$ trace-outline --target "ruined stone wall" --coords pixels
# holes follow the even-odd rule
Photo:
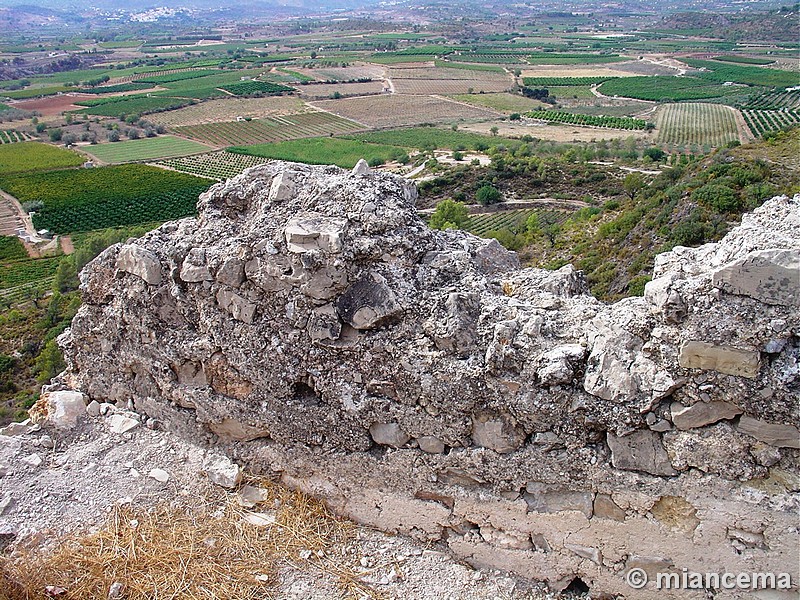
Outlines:
[[[649,587],[633,592],[623,577],[629,569],[714,572],[790,571],[797,586],[798,570],[800,322],[800,197],[770,199],[719,243],[661,254],[644,296],[605,305],[589,295],[582,274],[567,266],[557,271],[520,268],[515,254],[461,231],[430,231],[414,212],[415,187],[392,175],[274,162],[214,187],[200,198],[199,217],[166,224],[137,241],[111,247],[81,273],[84,304],[62,342],[69,366],[60,383],[100,400],[128,404],[177,433],[220,446],[234,458],[326,500],[337,511],[365,524],[447,544],[455,554],[476,565],[503,568],[562,590],[577,576],[594,591],[636,597],[670,597]]]

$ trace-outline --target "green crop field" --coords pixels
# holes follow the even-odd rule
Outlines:
[[[237,84],[242,82],[241,77],[258,77],[261,73],[262,69],[248,69],[246,70],[218,71],[214,74],[196,78],[180,80],[162,84],[168,90],[152,93],[156,96],[169,96],[195,99],[200,100],[217,97],[224,97],[229,95],[220,89],[225,86]]]
[[[487,72],[504,73],[504,69],[499,66],[488,64],[479,64],[461,63],[449,61],[437,60],[435,62],[435,67],[440,68],[452,68],[472,71]]]
[[[527,55],[527,62],[531,64],[570,65],[583,64],[600,64],[626,61],[631,59],[614,54],[599,54],[559,53],[555,53],[544,52]]]
[[[269,94],[274,94],[295,91],[290,87],[270,82],[250,80],[252,81],[242,81],[238,83],[228,84],[219,88],[238,96],[249,95],[258,93]]]
[[[0,144],[12,144],[20,142],[24,142],[33,139],[32,136],[26,133],[13,130],[0,130]]]
[[[34,98],[41,96],[48,96],[66,92],[75,91],[75,89],[61,85],[55,85],[57,86],[41,87],[32,87],[20,90],[8,91],[4,91],[0,92],[0,96],[18,100]]]
[[[83,106],[91,104],[85,108],[74,112],[99,116],[121,117],[122,115],[145,114],[175,109],[194,103],[191,99],[151,96],[131,96],[127,97],[116,97],[78,102]]]
[[[669,104],[659,108],[656,120],[658,134],[656,139],[658,143],[686,146],[694,144],[699,145],[708,145],[717,147],[739,138],[736,117],[734,110],[724,105],[701,103],[682,103],[680,104]]]
[[[377,144],[365,143],[354,140],[335,138],[308,138],[268,144],[229,148],[229,152],[245,154],[267,158],[314,164],[334,164],[344,168],[351,168],[362,158],[368,161],[375,159],[385,162],[402,156],[405,152],[400,148],[393,146]]]
[[[758,58],[733,55],[725,55],[721,56],[717,56],[713,57],[713,61],[717,61],[751,65],[768,65],[774,63],[775,59]]]
[[[220,72],[216,70],[200,69],[202,70],[188,70],[165,74],[151,75],[139,78],[136,81],[157,85],[205,77],[211,75],[216,75]]]
[[[751,110],[769,110],[796,109],[800,108],[800,91],[770,91],[759,94],[754,94],[739,108]]]
[[[182,172],[218,180],[224,180],[240,174],[248,168],[268,162],[273,159],[224,151],[215,152],[165,160],[154,164]]]
[[[158,137],[109,143],[91,146],[87,151],[102,161],[108,163],[119,163],[160,159],[172,157],[184,156],[208,151],[209,147],[194,141],[167,135]]]
[[[151,84],[135,82],[125,83],[114,85],[103,86],[87,88],[83,88],[79,90],[81,93],[90,94],[118,93],[134,91],[145,89],[152,87]]]
[[[592,92],[590,86],[552,86],[547,88],[551,97],[555,97],[558,101],[566,99],[579,98],[577,99],[598,98]]]
[[[498,111],[510,113],[518,112],[520,113],[542,107],[544,104],[534,99],[525,97],[517,94],[505,93],[488,93],[484,94],[464,94],[452,96],[453,99],[475,105],[490,108]]]
[[[708,70],[692,75],[702,79],[715,82],[732,82],[749,85],[771,87],[790,87],[800,85],[800,74],[794,72],[762,67],[727,64],[716,61],[710,61],[686,58],[680,59],[690,66],[696,68],[703,68]]]
[[[528,117],[555,123],[561,123],[574,125],[633,130],[644,130],[647,126],[647,122],[643,120],[627,117],[619,117],[596,115],[589,115],[572,113],[563,111],[545,110],[536,110],[526,113]]]
[[[408,148],[464,150],[481,148],[485,149],[500,144],[514,143],[513,141],[501,138],[460,131],[455,131],[433,127],[417,127],[352,134],[346,137],[368,143],[384,144]]]
[[[525,86],[534,87],[569,86],[588,86],[602,83],[611,79],[615,79],[615,77],[605,76],[607,77],[524,77],[523,82]]]
[[[12,236],[0,236],[0,262],[4,262],[18,260],[27,258],[28,254],[24,246],[19,238]]]
[[[737,88],[703,80],[693,77],[659,76],[636,76],[608,80],[600,85],[599,90],[602,94],[610,96],[619,96],[654,101],[675,101],[698,100],[722,97],[741,92]]]
[[[327,135],[337,135],[362,130],[363,126],[347,119],[324,112],[309,112],[283,116],[266,117],[249,121],[223,122],[172,128],[175,132],[215,146],[240,145],[248,145]]]
[[[36,142],[20,143],[0,146],[0,176],[32,171],[47,171],[79,166],[86,162],[84,158],[75,152],[47,144]]]
[[[54,275],[60,259],[56,258],[30,259],[20,260],[6,264],[0,264],[0,289],[8,289],[27,284],[40,281]]]
[[[767,132],[777,131],[800,123],[800,111],[783,109],[784,110],[743,110],[742,113],[747,124],[755,136],[760,136]]]
[[[45,206],[34,215],[34,225],[60,234],[155,221],[162,221],[186,216],[194,213],[198,195],[211,185],[208,180],[144,165],[135,164],[86,169],[54,171],[43,173],[10,175],[0,177],[0,188],[22,201],[41,201]]]

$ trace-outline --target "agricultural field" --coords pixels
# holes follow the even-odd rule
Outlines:
[[[367,78],[372,79],[380,79],[384,76],[385,68],[377,65],[364,64],[359,65],[344,67],[312,68],[314,69],[299,68],[294,70],[303,75],[312,79],[320,81],[331,81],[344,82]]]
[[[548,88],[554,86],[589,86],[599,84],[614,78],[609,76],[604,77],[599,76],[597,77],[523,77],[523,83],[525,86],[539,88],[545,87]]]
[[[250,118],[257,119],[272,116],[276,116],[300,113],[308,108],[303,101],[292,96],[271,96],[262,98],[228,98],[216,100],[211,100],[177,109],[154,114],[147,117],[149,121],[169,127],[198,125],[210,123],[234,121],[238,118]]]
[[[501,114],[484,108],[473,107],[439,98],[393,94],[313,102],[314,106],[371,127],[380,128],[440,122],[457,122],[467,120],[478,120],[495,119]]]
[[[248,168],[269,162],[271,158],[261,157],[224,151],[215,152],[165,160],[153,164],[160,167],[221,181],[238,175]]]
[[[28,141],[33,139],[33,137],[25,132],[21,132],[14,130],[0,130],[0,144],[9,144]]]
[[[547,88],[551,97],[555,97],[558,102],[565,100],[572,99],[599,99],[596,95],[592,93],[590,86],[553,86]]]
[[[260,157],[313,164],[335,164],[343,168],[352,168],[362,158],[371,164],[387,162],[401,158],[407,154],[404,150],[395,146],[360,142],[354,139],[327,138],[309,138],[268,144],[229,148],[228,152],[247,154]]]
[[[693,73],[693,75],[702,79],[718,83],[731,82],[749,85],[771,87],[790,87],[800,85],[800,74],[771,68],[738,65],[721,63],[717,61],[709,61],[686,58],[681,60],[692,67],[705,70],[701,72]]]
[[[617,117],[579,114],[562,111],[548,110],[537,110],[526,113],[527,117],[544,121],[558,123],[573,125],[610,128],[633,130],[645,130],[647,127],[647,122],[643,120],[627,117]]]
[[[723,97],[741,92],[734,86],[728,86],[691,77],[659,76],[635,76],[626,78],[612,79],[600,84],[598,91],[607,96],[617,96],[654,101],[674,101],[699,100]]]
[[[775,59],[770,59],[751,57],[736,55],[726,55],[722,56],[715,56],[712,60],[732,63],[763,66],[775,63]]]
[[[198,196],[210,186],[208,180],[144,165],[124,165],[88,169],[66,170],[0,176],[0,188],[17,198],[20,202],[39,201],[45,205],[33,215],[34,227],[44,228],[60,234],[155,221],[163,221],[187,216],[194,212]]]
[[[703,103],[680,103],[661,106],[657,111],[656,122],[658,132],[656,142],[677,146],[702,145],[717,147],[740,138],[734,109],[723,105]]]
[[[153,93],[157,96],[168,96],[201,100],[218,97],[223,97],[229,94],[221,90],[222,87],[242,83],[242,77],[256,78],[262,74],[262,69],[245,69],[247,70],[218,71],[214,74],[202,77],[180,80],[162,84],[167,90]]]
[[[591,66],[569,65],[565,66],[549,65],[523,66],[522,71],[522,78],[550,78],[554,77],[559,78],[582,78],[586,77],[594,79],[601,77],[607,79],[623,77],[631,77],[635,75],[625,70],[628,63],[617,66]]]
[[[416,78],[412,79],[392,78],[396,93],[418,95],[431,95],[435,94],[444,95],[501,92],[507,91],[512,85],[511,80],[482,80],[460,79],[422,79]]]
[[[384,85],[382,81],[370,81],[372,82],[352,83],[314,83],[297,86],[297,91],[305,97],[317,99],[329,98],[336,94],[343,96],[365,95],[382,93]]]
[[[53,276],[58,266],[59,258],[45,258],[41,259],[27,259],[19,260],[5,264],[0,264],[0,289],[8,289],[23,285],[40,281]]]
[[[19,238],[15,236],[0,236],[0,262],[5,262],[19,260],[28,258],[28,254],[27,251]]]
[[[418,67],[402,68],[394,66],[389,69],[388,77],[392,79],[448,80],[463,80],[479,82],[489,86],[489,82],[502,82],[510,86],[512,82],[512,76],[502,71],[498,72],[463,68],[437,67]]]
[[[557,53],[544,52],[527,55],[526,60],[529,64],[556,65],[577,65],[600,64],[620,62],[631,60],[629,58],[613,54],[599,54]]]
[[[452,99],[470,104],[487,108],[505,113],[520,113],[540,108],[546,105],[537,100],[516,94],[508,93],[491,93],[489,94],[468,94],[454,95]]]
[[[169,110],[183,107],[192,103],[191,99],[151,96],[124,96],[96,100],[92,102],[82,101],[75,103],[87,107],[74,112],[98,116],[118,117],[137,114],[139,115]]]
[[[215,70],[202,69],[198,70],[192,69],[186,70],[176,70],[169,72],[154,74],[149,74],[143,77],[138,78],[137,81],[155,85],[159,85],[209,76],[219,74],[219,71]]]
[[[447,149],[451,150],[484,149],[510,141],[503,138],[435,127],[417,127],[360,133],[347,136],[348,138],[367,143],[379,144],[418,149]]]
[[[78,91],[85,94],[107,94],[120,93],[145,90],[154,87],[150,84],[144,83],[120,83],[122,84],[109,85],[86,88],[82,88]]]
[[[210,148],[204,144],[174,136],[167,135],[158,137],[147,138],[95,145],[83,149],[104,163],[122,163],[136,161],[145,161],[207,152]]]
[[[751,110],[770,110],[793,109],[800,109],[800,91],[768,91],[761,94],[751,96],[740,108]]]
[[[343,134],[364,129],[362,125],[326,112],[315,111],[291,115],[268,117],[257,120],[215,123],[172,128],[174,132],[214,146],[243,145],[266,143],[308,137]]]
[[[270,82],[251,80],[249,81],[241,81],[237,83],[228,84],[219,86],[220,89],[236,96],[246,96],[256,94],[278,94],[295,91],[290,87]]]
[[[43,116],[48,116],[59,115],[66,110],[77,110],[80,108],[76,103],[80,101],[92,99],[94,97],[86,94],[67,94],[63,95],[53,96],[13,103],[12,107],[22,110],[39,112]]]
[[[538,214],[540,218],[548,217],[548,222],[563,222],[568,216],[568,212],[556,211],[549,211],[538,209],[519,209],[515,210],[507,210],[485,213],[471,214],[463,229],[476,235],[484,237],[492,233],[507,230],[514,232],[521,230],[529,217],[533,214]]]
[[[0,145],[0,176],[33,171],[49,171],[81,166],[85,162],[85,158],[75,152],[47,144],[36,142],[27,142],[10,145]]]
[[[800,123],[800,111],[784,109],[779,111],[761,110],[743,110],[742,113],[746,123],[755,136],[760,136],[768,132],[777,131],[792,125]]]

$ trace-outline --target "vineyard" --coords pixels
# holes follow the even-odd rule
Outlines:
[[[28,258],[28,254],[20,239],[14,236],[0,236],[0,261],[4,262],[9,261],[24,259]]]
[[[277,94],[294,91],[293,88],[278,84],[268,82],[251,80],[220,86],[221,89],[237,96],[244,96],[258,93],[267,94]]]
[[[46,171],[81,166],[86,159],[74,152],[47,144],[36,142],[27,142],[18,144],[0,146],[0,176],[31,171]]]
[[[636,76],[611,79],[601,84],[598,90],[605,95],[626,97],[652,101],[673,101],[698,100],[722,97],[741,92],[736,87],[728,86],[691,77],[661,76]]]
[[[512,85],[511,80],[480,80],[458,79],[422,79],[416,78],[410,79],[394,78],[393,81],[396,92],[401,94],[424,95],[437,95],[469,94],[473,93],[480,94],[507,91]]]
[[[609,128],[632,130],[643,130],[647,129],[648,123],[644,120],[627,117],[598,116],[572,113],[560,111],[546,110],[536,110],[525,113],[528,117],[549,122],[586,126]]]
[[[517,94],[507,93],[492,93],[488,94],[471,94],[457,95],[453,96],[454,100],[484,107],[494,110],[509,113],[520,113],[540,108],[546,105],[540,101]]]
[[[8,144],[28,141],[34,139],[30,135],[26,133],[13,130],[0,130],[0,144]]]
[[[323,112],[309,112],[291,115],[268,117],[257,120],[215,123],[173,128],[175,132],[216,146],[245,145],[274,142],[309,137],[349,133],[363,129],[363,126],[343,118]]]
[[[781,110],[777,111],[761,110],[743,110],[742,113],[748,126],[755,136],[760,136],[767,132],[780,130],[787,127],[800,123],[800,111],[796,110]]]
[[[351,168],[362,158],[373,164],[373,160],[383,163],[403,157],[406,153],[403,149],[393,146],[368,143],[346,139],[323,137],[292,140],[277,143],[240,147],[228,148],[229,152],[254,155],[253,156],[313,164],[333,164],[345,168]]]
[[[133,140],[95,145],[86,150],[102,161],[108,163],[119,163],[150,160],[182,156],[205,152],[209,150],[207,146],[191,140],[168,135],[158,137]]]
[[[347,136],[348,137],[366,143],[382,144],[406,148],[427,149],[441,149],[460,150],[486,148],[500,144],[507,144],[512,141],[499,137],[487,136],[474,133],[431,127],[419,127],[359,133]]]
[[[161,161],[154,165],[190,174],[209,178],[221,181],[238,175],[248,168],[268,162],[273,159],[263,157],[221,151]]]
[[[664,144],[670,144],[682,146],[695,145],[707,145],[717,147],[739,139],[737,124],[734,110],[722,105],[703,103],[667,104],[659,108],[656,120],[658,131],[657,141]]]
[[[195,104],[178,109],[155,114],[148,117],[150,121],[170,127],[234,121],[238,118],[261,118],[269,116],[300,113],[307,108],[301,100],[292,96],[270,96],[261,98],[241,98],[227,97],[223,99],[211,100]]]
[[[23,202],[40,200],[45,206],[33,215],[34,227],[45,228],[59,234],[154,221],[162,221],[186,216],[194,212],[198,195],[209,187],[209,181],[191,176],[143,165],[118,166],[15,175],[0,177],[0,187]]]
[[[611,79],[616,79],[610,75],[605,77],[524,77],[523,82],[525,86],[534,87],[565,86],[588,86],[602,83]]]
[[[5,264],[0,264],[0,289],[8,289],[30,283],[36,282],[54,275],[60,259],[56,258],[30,259],[20,260]]]
[[[751,65],[762,65],[760,66],[771,64],[776,61],[772,59],[757,58],[735,55],[725,55],[721,56],[717,56],[713,57],[713,61],[717,61]]]
[[[706,80],[717,82],[733,82],[750,85],[772,87],[790,87],[800,84],[800,76],[796,73],[776,69],[753,66],[744,66],[694,59],[686,58],[681,60],[692,67],[706,70],[693,75]]]
[[[516,210],[508,210],[470,215],[464,229],[478,236],[486,236],[491,233],[506,230],[516,233],[522,230],[528,218],[533,214],[538,214],[541,220],[549,219],[549,222],[563,222],[568,217],[568,213],[559,211],[544,211],[540,209],[520,209]]]
[[[143,83],[122,83],[118,84],[98,87],[84,88],[78,90],[82,93],[89,94],[121,93],[124,92],[136,91],[153,87],[149,84]]]
[[[741,108],[749,110],[769,110],[792,109],[800,109],[800,91],[769,91],[761,94],[753,95]]]
[[[175,72],[158,74],[139,78],[137,81],[144,83],[157,85],[198,78],[219,74],[218,70],[180,70]]]

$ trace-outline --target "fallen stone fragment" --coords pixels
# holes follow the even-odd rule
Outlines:
[[[148,476],[162,483],[166,483],[170,478],[169,473],[162,469],[158,468],[154,468],[149,471]]]
[[[246,522],[257,527],[268,527],[274,525],[277,520],[275,514],[271,513],[255,512],[250,512],[242,514],[242,519]]]
[[[89,416],[96,417],[101,414],[101,404],[96,401],[97,400],[92,400],[86,407],[86,412]]]
[[[109,428],[112,433],[119,434],[123,434],[139,426],[140,422],[136,419],[131,418],[121,414],[113,414],[109,420]]]
[[[34,467],[38,467],[42,464],[43,460],[36,452],[22,458],[22,462]]]
[[[219,486],[231,489],[239,485],[242,479],[242,473],[240,467],[226,457],[216,454],[209,454],[206,458],[203,465],[203,469],[210,481]]]
[[[82,393],[74,391],[56,391],[47,394],[48,412],[48,419],[59,429],[68,429],[76,427],[79,419],[85,414],[86,406],[86,396]]]
[[[445,445],[439,438],[432,436],[424,436],[417,439],[417,443],[422,451],[432,454],[438,454],[443,453],[445,449]]]
[[[477,446],[491,449],[501,453],[509,453],[520,447],[524,440],[524,433],[515,425],[510,417],[505,415],[495,417],[484,413],[473,416],[472,439]]]
[[[117,257],[116,266],[119,270],[135,275],[151,285],[158,285],[162,279],[162,268],[157,256],[153,252],[138,245],[126,245],[121,248]]]
[[[30,418],[20,422],[13,422],[4,427],[0,428],[0,435],[9,436],[15,436],[27,434],[32,431],[31,422]]]
[[[239,505],[247,508],[251,508],[268,499],[268,492],[264,489],[249,485],[243,485],[236,495],[236,500]]]
[[[385,278],[377,273],[371,272],[352,284],[338,300],[336,306],[338,312],[342,319],[356,329],[365,330],[376,328],[382,325],[398,315],[402,310],[393,291],[389,287]]]
[[[14,500],[10,493],[5,493],[0,501],[0,517],[14,504]]]
[[[671,406],[671,415],[672,421],[678,429],[685,430],[701,427],[712,424],[724,419],[731,419],[743,412],[742,409],[730,403],[723,401],[714,401],[712,402],[699,402],[689,406],[685,406],[679,403],[673,403]]]
[[[382,445],[387,445],[396,448],[402,447],[410,440],[410,436],[403,432],[398,423],[376,423],[370,426],[369,431],[375,443]]]
[[[797,427],[791,425],[777,424],[771,423],[753,418],[748,416],[742,416],[739,421],[738,428],[740,432],[750,435],[758,440],[775,447],[800,448],[800,432]]]
[[[597,494],[594,500],[593,509],[594,517],[608,519],[623,522],[626,517],[626,511],[619,507],[614,501],[610,495],[606,494]]]
[[[582,558],[590,560],[598,565],[602,565],[602,555],[599,549],[565,542],[564,547]]]

